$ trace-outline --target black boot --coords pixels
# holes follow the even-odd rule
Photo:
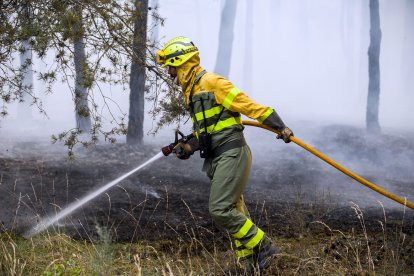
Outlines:
[[[260,272],[262,272],[267,269],[270,265],[271,261],[275,258],[277,254],[281,252],[281,249],[274,245],[275,244],[270,243],[270,244],[262,248],[254,255],[254,260],[255,266],[260,274]]]

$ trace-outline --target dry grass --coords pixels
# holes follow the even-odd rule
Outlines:
[[[193,213],[189,205],[183,200],[183,204],[186,208],[192,223],[183,225],[184,233],[176,233],[176,240],[143,241],[124,243],[114,243],[111,234],[117,230],[110,227],[97,226],[94,233],[86,234],[89,238],[85,240],[76,240],[64,233],[47,231],[29,239],[7,232],[0,235],[0,275],[41,275],[45,276],[62,275],[223,275],[225,269],[236,266],[234,254],[231,249],[231,241],[216,240],[214,234],[208,229],[201,227],[199,219]],[[323,221],[314,221],[311,226],[320,230],[311,232],[305,220],[305,211],[297,204],[287,210],[291,219],[290,226],[295,228],[296,235],[289,238],[272,235],[272,240],[284,250],[273,263],[265,275],[373,275],[377,274],[392,275],[414,274],[414,242],[412,236],[408,237],[402,232],[402,220],[398,229],[387,229],[387,220],[384,209],[384,217],[379,223],[382,227],[382,232],[370,233],[366,227],[363,211],[355,204],[350,205],[360,225],[348,232],[339,231],[329,226]],[[256,221],[264,220],[264,225],[270,225],[264,203],[255,210]],[[130,216],[140,228],[141,214],[135,218],[131,209]],[[137,205],[133,209],[144,206],[147,198],[143,202]],[[175,229],[165,221],[165,227],[171,230]],[[314,209],[314,213],[323,213],[323,211]],[[168,193],[166,193],[167,203],[168,207]],[[153,211],[157,210],[158,202]],[[271,236],[273,231],[267,231]],[[135,233],[137,229],[130,229]]]
[[[155,242],[143,241],[136,243],[112,243],[109,229],[97,227],[99,238],[95,240],[76,240],[62,233],[46,233],[27,239],[4,232],[0,237],[0,275],[222,275],[225,268],[235,266],[233,253],[229,250],[220,252],[215,246],[209,250],[198,238],[197,229],[188,229],[188,234],[194,237],[189,241],[160,240]],[[378,222],[383,225],[383,233],[369,234],[365,226],[364,215],[358,205],[352,204],[353,209],[360,222],[360,228],[347,233],[333,229],[320,220],[313,223],[326,230],[324,234],[294,238],[271,237],[284,250],[272,264],[266,275],[373,275],[377,274],[392,275],[400,275],[414,273],[411,251],[414,245],[411,237],[407,238],[401,231],[389,231],[385,228],[387,224],[384,210],[384,221]]]
[[[226,252],[210,252],[201,250],[198,255],[193,255],[191,245],[177,245],[169,241],[158,241],[151,245],[145,242],[129,244],[117,244],[106,241],[99,241],[93,242],[75,240],[63,234],[42,235],[26,240],[20,237],[3,234],[1,240],[0,275],[179,275],[220,274],[220,264],[214,260],[229,259]]]

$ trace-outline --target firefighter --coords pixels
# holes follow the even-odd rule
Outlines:
[[[243,193],[247,184],[252,160],[251,152],[244,138],[241,114],[245,115],[277,130],[281,133],[277,138],[282,139],[287,143],[291,141],[289,137],[294,134],[283,122],[274,109],[259,104],[253,101],[228,80],[216,74],[207,72],[200,66],[199,50],[189,38],[180,36],[169,41],[157,54],[157,62],[168,68],[168,73],[181,88],[186,104],[190,112],[196,136],[186,143],[179,143],[173,150],[179,159],[188,159],[196,150],[200,150],[200,156],[205,159],[203,168],[210,180],[211,185],[209,201],[209,213],[216,224],[230,233],[234,239],[237,258],[244,269],[263,271],[269,266],[271,261],[280,250],[259,227],[254,224],[250,217],[243,199]]]

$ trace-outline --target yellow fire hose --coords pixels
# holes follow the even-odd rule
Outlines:
[[[301,147],[315,155],[321,159],[352,178],[371,189],[395,201],[412,209],[414,209],[414,203],[410,202],[403,198],[397,196],[381,188],[351,171],[347,169],[338,163],[328,157],[322,153],[293,136],[291,136],[290,140]],[[243,124],[246,125],[258,127],[265,129],[278,134],[276,130],[259,123],[251,121],[242,121]]]

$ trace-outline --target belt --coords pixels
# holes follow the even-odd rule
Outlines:
[[[245,144],[246,146],[246,142],[244,138],[240,138],[242,139],[233,140],[222,145],[216,148],[212,153],[212,157],[215,158],[219,156],[223,153],[231,149],[243,147]]]

